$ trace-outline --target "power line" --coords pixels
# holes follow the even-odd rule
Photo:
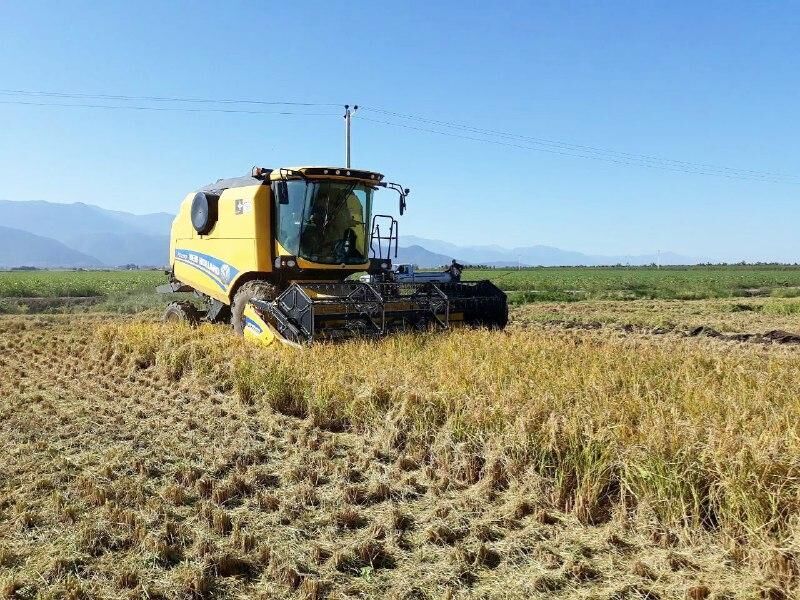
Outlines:
[[[190,112],[192,113],[203,112],[251,114],[257,115],[262,114],[307,116],[338,116],[338,113],[326,112],[266,111],[262,110],[230,109],[207,107],[199,108],[152,106],[73,103],[41,102],[10,100],[0,100],[0,104],[59,107],[80,108],[132,110],[149,111]]]
[[[366,110],[396,118],[430,125],[440,128],[434,129],[361,116],[360,120],[385,125],[475,141],[571,157],[602,161],[622,165],[637,166],[682,173],[776,183],[800,184],[800,177],[784,173],[736,168],[619,151],[610,149],[583,145],[472,126],[468,124],[427,118],[422,116],[382,109],[377,107],[361,106]],[[36,90],[0,89],[0,96],[31,98],[59,98],[77,100],[100,100],[104,101],[209,104],[241,104],[271,106],[319,107],[338,107],[342,104],[222,98],[216,99],[189,97],[72,93]],[[0,100],[0,104],[122,110],[185,112],[202,112],[312,116],[338,116],[332,112],[310,112],[253,110],[241,108],[146,106],[142,105],[74,102],[70,103],[15,99],[11,100]],[[450,129],[476,135],[459,134],[441,129]]]
[[[431,119],[367,106],[361,108],[405,119],[411,119],[444,127],[458,129],[482,134],[528,141],[538,145],[560,148],[567,150],[601,154],[606,155],[610,154],[642,161],[672,163],[694,168],[700,167],[706,169],[727,171],[737,173],[745,173],[766,176],[798,178],[795,176],[783,173],[733,168],[705,163],[699,163],[625,152],[546,139],[475,127],[464,124]]]
[[[769,179],[764,176],[752,176],[728,174],[692,169],[658,165],[648,163],[589,154],[582,154],[564,151],[490,139],[421,127],[369,118],[362,115],[359,120],[390,126],[408,129],[452,137],[504,146],[577,158],[581,158],[606,162],[623,165],[644,167],[681,173],[710,176],[716,176],[731,179],[778,183],[799,184],[800,182],[784,180]]]
[[[319,103],[284,101],[270,101],[247,99],[211,99],[192,97],[152,96],[140,96],[78,93],[68,93],[47,91],[0,89],[0,94],[8,95],[57,97],[61,98],[82,99],[114,100],[163,102],[238,104],[271,105],[302,106],[319,106],[338,107],[343,105],[338,103]]]
[[[784,173],[757,170],[741,169],[718,165],[673,159],[643,154],[638,154],[597,147],[575,144],[554,140],[477,127],[462,123],[439,120],[362,105],[362,109],[407,120],[412,120],[438,126],[491,136],[518,140],[534,144],[568,151],[605,156],[617,156],[621,158],[650,163],[657,165],[662,163],[694,169],[701,169],[707,174],[712,174],[708,171],[717,171],[737,175],[793,179],[800,183],[800,177]]]

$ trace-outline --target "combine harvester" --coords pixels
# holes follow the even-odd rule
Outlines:
[[[338,167],[302,167],[272,169],[254,168],[250,176],[220,180],[186,196],[173,223],[170,244],[170,284],[158,287],[161,292],[194,292],[206,302],[206,311],[200,311],[191,302],[174,302],[165,309],[164,321],[231,323],[236,333],[267,343],[277,341],[297,345],[318,341],[370,336],[379,337],[398,330],[444,328],[459,324],[504,328],[508,318],[507,297],[490,281],[406,283],[398,280],[391,269],[392,252],[397,256],[398,224],[392,216],[372,213],[374,191],[384,187],[398,192],[400,215],[404,212],[409,190],[385,181],[380,173]],[[365,271],[371,276],[368,282],[348,279],[351,275]]]

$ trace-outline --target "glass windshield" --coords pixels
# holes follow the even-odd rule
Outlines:
[[[280,244],[290,253],[313,262],[331,264],[364,264],[368,259],[368,239],[367,222],[370,216],[373,188],[361,182],[288,180],[273,183],[276,211],[276,235]]]

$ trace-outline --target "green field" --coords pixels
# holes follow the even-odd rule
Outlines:
[[[465,280],[490,279],[509,294],[511,301],[518,304],[547,301],[664,299],[683,300],[746,297],[800,297],[800,266],[765,265],[761,266],[723,266],[665,267],[546,267],[521,269],[468,269],[464,275]],[[166,300],[153,292],[156,286],[167,281],[162,271],[15,271],[0,273],[0,312],[25,312],[27,307],[34,311],[36,306],[65,310],[72,306],[92,305],[98,309],[119,312],[134,312],[141,309],[162,306]],[[29,299],[64,299],[87,298],[87,302],[46,304]]]
[[[57,312],[84,310],[89,307],[99,311],[120,312],[130,313],[166,305],[165,297],[155,293],[155,287],[168,281],[163,271],[8,271],[0,273],[0,313]]]
[[[468,279],[490,279],[509,294],[512,302],[521,303],[536,301],[564,301],[594,299],[695,299],[765,296],[791,297],[800,296],[800,266],[766,265],[762,266],[740,265],[719,266],[663,267],[543,267],[539,268],[467,270],[464,276]]]
[[[155,286],[167,282],[163,271],[8,271],[0,273],[0,297],[9,298],[70,297],[106,296],[114,294],[139,293],[152,290]]]

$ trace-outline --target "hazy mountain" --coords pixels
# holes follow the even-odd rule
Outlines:
[[[397,258],[392,257],[392,265],[407,263],[411,263],[423,268],[432,267],[437,267],[449,264],[453,257],[429,251],[429,250],[418,245],[414,245],[406,247],[399,247]]]
[[[134,232],[99,232],[66,239],[67,245],[89,255],[101,258],[103,263],[109,266],[118,266],[132,263],[141,266],[166,266],[169,261],[169,235],[156,235]]]
[[[445,241],[423,238],[411,235],[403,235],[401,239],[404,244],[417,245],[425,248],[432,252],[448,256],[457,257],[465,262],[474,263],[488,264],[492,262],[500,262],[505,263],[509,261],[508,254],[509,251],[501,247],[493,245],[481,246],[459,246]]]
[[[154,235],[168,235],[175,215],[164,212],[152,213],[139,215],[120,211],[111,211],[92,206],[92,208],[102,211],[108,215],[140,231]]]
[[[55,203],[43,201],[18,201],[0,200],[0,220],[4,226],[20,229],[44,236],[59,239],[66,237],[74,237],[86,233],[132,232],[167,235],[174,216],[165,213],[156,213],[141,215],[109,210],[80,202],[72,203]]]
[[[72,254],[65,253],[57,266],[117,266],[131,263],[144,266],[160,266],[168,263],[169,233],[173,216],[166,213],[154,213],[141,215],[109,210],[83,203],[64,204],[41,201],[28,202],[0,200],[0,223],[5,227],[27,232],[60,245],[48,247],[72,250]],[[460,246],[439,240],[404,235],[395,263],[413,263],[423,267],[436,267],[447,264],[454,258],[463,263],[497,266],[534,266],[640,264],[689,264],[701,262],[697,259],[668,252],[660,255],[622,256],[597,256],[541,245],[507,249],[496,245]],[[10,267],[28,264],[24,259],[22,251],[15,261],[13,254],[6,254]],[[8,252],[13,251],[13,246],[8,246]],[[44,248],[40,240],[38,247]]]
[[[173,216],[166,213],[156,213],[141,215],[109,210],[80,202],[68,204],[34,201],[29,202],[0,200],[0,221],[3,225],[55,240],[82,253],[96,257],[105,266],[115,266],[131,263],[154,266],[165,265],[168,261],[169,232]]]
[[[77,251],[55,240],[16,229],[0,226],[0,268],[8,268],[20,266],[30,266],[40,268],[80,267],[87,268],[103,266],[101,262],[95,258]]]
[[[636,255],[631,256],[623,255],[619,256],[591,255],[544,245],[536,245],[527,247],[505,248],[496,245],[460,246],[439,240],[428,239],[410,235],[403,235],[403,242],[421,246],[431,251],[457,257],[462,261],[469,264],[480,264],[496,266],[526,266],[613,265],[618,264],[641,265],[656,263],[667,265],[674,264],[695,264],[703,261],[697,258],[684,256],[670,252],[664,252],[660,254]]]

